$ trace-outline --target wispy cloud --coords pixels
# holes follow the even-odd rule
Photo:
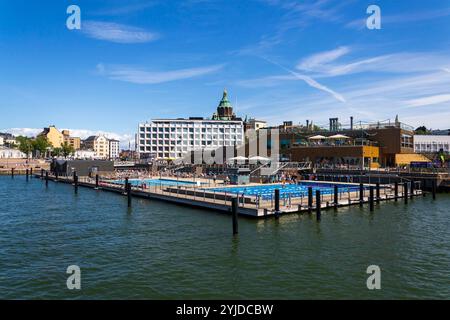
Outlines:
[[[102,64],[98,64],[97,67],[98,74],[108,77],[109,79],[129,82],[139,84],[155,84],[179,80],[192,78],[214,73],[222,69],[224,65],[215,65],[203,67],[190,68],[166,71],[148,71],[129,67],[117,66],[108,67]]]
[[[339,63],[335,60],[342,58],[351,52],[349,47],[339,47],[329,51],[320,52],[307,57],[301,60],[297,66],[297,70],[307,71],[313,74],[317,77],[332,77],[364,72],[408,73],[441,70],[446,70],[445,66],[449,64],[449,59],[447,54],[412,52],[414,53],[405,53],[403,52],[356,59],[352,60],[346,59],[348,61]]]
[[[318,53],[310,56],[304,59],[297,65],[297,69],[302,70],[309,71],[314,70],[318,67],[322,66],[324,64],[332,62],[337,59],[346,54],[350,52],[350,48],[342,46],[335,49],[328,51]]]
[[[276,65],[290,74],[296,78],[294,79],[302,80],[310,86],[319,90],[326,92],[330,94],[336,99],[341,102],[345,102],[346,101],[344,97],[342,95],[335,91],[317,82],[317,81],[310,77],[306,75],[300,74],[281,65],[277,63],[266,58],[262,58],[272,64]]]
[[[320,22],[333,23],[343,21],[342,9],[354,1],[316,0],[304,0],[300,1],[292,0],[261,0],[259,1],[274,8],[272,10],[278,10],[276,15],[280,17],[278,24],[273,28],[273,32],[261,35],[260,39],[256,43],[250,44],[232,52],[233,53],[243,55],[255,55],[262,54],[271,49],[283,43],[286,34],[293,31],[301,31],[315,22]]]
[[[433,105],[448,102],[450,102],[450,94],[439,94],[441,95],[436,95],[424,97],[407,101],[405,102],[406,106],[412,107],[416,107]]]
[[[82,24],[81,31],[89,37],[100,40],[126,44],[133,43],[145,43],[157,40],[160,37],[158,33],[151,32],[141,28],[120,24],[108,22],[94,21],[83,21]]]

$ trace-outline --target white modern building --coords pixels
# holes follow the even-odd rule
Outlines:
[[[202,149],[216,149],[222,146],[235,146],[242,145],[244,141],[244,130],[242,121],[229,121],[194,119],[179,119],[175,120],[165,119],[159,119],[139,125],[138,143],[137,148],[140,155],[146,154],[150,154],[157,159],[175,159],[180,158],[187,152]]]
[[[0,146],[3,146],[4,144],[4,138],[0,136]]]
[[[442,150],[446,153],[450,153],[450,135],[414,135],[414,151],[417,153],[436,153]]]
[[[19,150],[15,149],[7,148],[0,147],[0,158],[17,159],[22,159],[27,158],[27,155]]]
[[[244,125],[242,119],[236,117],[233,112],[232,107],[227,98],[227,93],[225,90],[223,97],[212,119],[195,118],[183,119],[156,119],[145,123],[139,124],[136,145],[140,158],[173,159],[178,159],[183,157],[185,153],[196,150],[209,149],[216,149],[223,146],[238,146],[244,144]]]
[[[120,154],[120,141],[118,140],[113,139],[109,139],[109,158],[115,160],[113,159],[118,159]]]
[[[96,159],[96,155],[95,151],[91,150],[77,150],[76,152],[75,150],[74,158],[77,159],[91,160]]]

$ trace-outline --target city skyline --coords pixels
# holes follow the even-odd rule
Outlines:
[[[450,112],[450,58],[449,23],[450,8],[440,1],[392,3],[388,1],[287,1],[267,0],[242,2],[204,1],[195,0],[167,3],[160,1],[131,1],[127,3],[100,1],[63,2],[47,6],[21,1],[1,5],[0,12],[0,69],[3,75],[0,79],[0,131],[29,135],[51,124],[68,129],[81,138],[94,134],[103,133],[122,141],[122,147],[134,138],[138,123],[155,118],[173,118],[195,116],[209,117],[217,106],[224,88],[228,89],[236,115],[254,117],[275,125],[287,120],[303,123],[306,118],[320,124],[326,124],[329,117],[338,117],[344,122],[352,115],[358,120],[371,122],[394,118],[397,113],[401,121],[416,127],[422,125],[435,129],[448,129]],[[371,3],[381,7],[381,30],[370,30],[365,27],[366,9]],[[66,25],[66,9],[71,3],[81,7],[81,30],[67,30]]]

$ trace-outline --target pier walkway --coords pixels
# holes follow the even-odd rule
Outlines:
[[[374,184],[364,184],[361,190],[359,184],[352,184],[360,190],[349,191],[326,194],[319,194],[320,198],[315,194],[309,197],[305,195],[294,197],[287,195],[280,199],[277,207],[275,196],[263,199],[258,196],[240,195],[230,192],[226,192],[227,186],[219,191],[213,190],[216,188],[181,185],[183,186],[155,185],[146,188],[130,186],[130,198],[135,197],[165,201],[176,204],[230,213],[232,205],[232,199],[238,197],[238,213],[245,216],[258,218],[289,213],[312,213],[317,211],[317,200],[319,200],[320,208],[327,209],[355,205],[361,205],[386,201],[398,201],[403,198],[410,198],[423,195],[422,190],[411,188],[411,185],[401,184],[378,185]],[[98,179],[98,186],[95,178],[83,177],[77,177],[77,186],[117,193],[121,195],[128,196],[125,186],[108,180]],[[48,174],[48,180],[58,183],[65,183],[75,185],[73,177],[56,177]],[[34,176],[43,180],[47,179],[43,174]],[[338,182],[330,182],[334,185],[341,184]],[[319,184],[326,182],[315,181]],[[369,188],[373,189],[370,193]],[[237,186],[228,186],[232,188]]]

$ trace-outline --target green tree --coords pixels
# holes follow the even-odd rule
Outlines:
[[[23,136],[19,136],[15,138],[17,139],[16,140],[19,144],[19,150],[27,155],[33,151],[33,148],[32,141],[30,138]]]
[[[54,148],[52,152],[53,155],[57,157],[61,156],[62,154],[63,156],[63,149],[59,147],[55,148]]]
[[[61,148],[63,156],[65,157],[69,157],[67,156],[74,154],[75,150],[73,147],[66,142],[65,141]]]
[[[36,137],[32,143],[34,153],[39,153],[41,157],[44,156],[48,148],[52,146],[51,145],[45,136],[38,136],[37,139]]]
[[[428,129],[424,126],[421,126],[419,127],[414,130],[415,134],[420,135],[424,135],[428,133]]]

